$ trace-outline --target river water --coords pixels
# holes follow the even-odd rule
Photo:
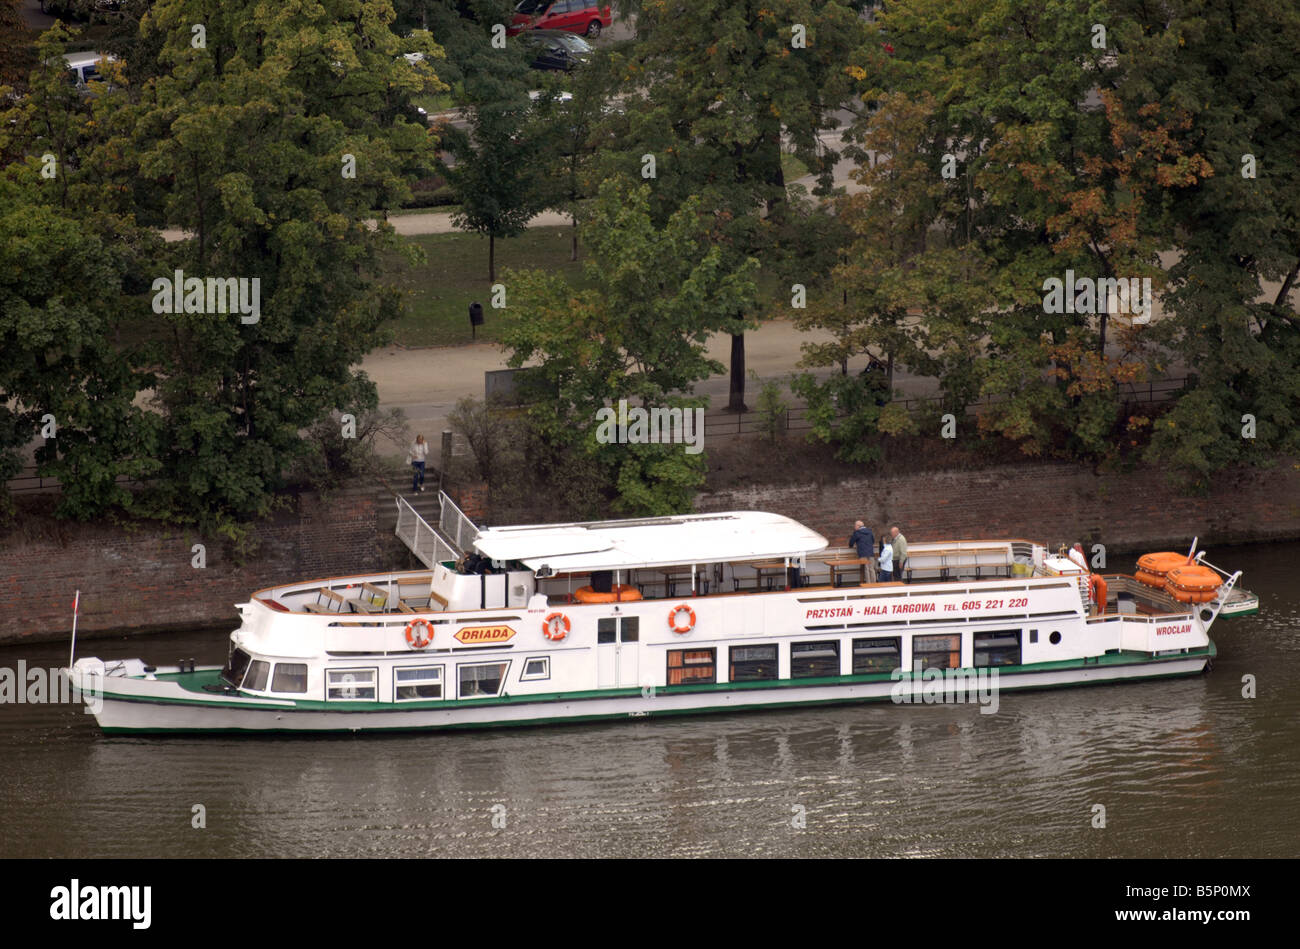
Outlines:
[[[981,715],[977,706],[860,706],[637,722],[404,736],[322,738],[106,737],[78,705],[0,705],[0,857],[515,856],[892,856],[1279,857],[1300,855],[1300,595],[1300,543],[1212,549],[1215,564],[1245,571],[1243,585],[1261,595],[1261,614],[1218,622],[1212,632],[1221,653],[1211,674],[1192,679],[1003,695],[997,715]],[[226,632],[187,631],[172,635],[82,642],[78,654],[219,663],[226,655]],[[66,664],[67,644],[0,649],[0,666]],[[1257,698],[1241,695],[1247,674],[1257,680]],[[205,827],[195,828],[195,805],[202,805]],[[1128,572],[1132,559],[1109,565]]]

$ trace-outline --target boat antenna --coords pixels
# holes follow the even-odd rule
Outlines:
[[[74,615],[72,629],[72,635],[70,648],[69,669],[71,671],[75,654],[75,644],[76,630],[79,611],[79,598],[80,592],[78,588],[74,598]]]
[[[1193,539],[1187,560],[1188,564],[1193,564],[1198,538],[1198,536]]]

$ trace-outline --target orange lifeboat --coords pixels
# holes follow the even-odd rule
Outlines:
[[[1186,554],[1166,551],[1145,554],[1138,559],[1137,563],[1138,569],[1135,573],[1135,578],[1146,585],[1161,589],[1166,588],[1165,579],[1171,569],[1189,565],[1190,561]]]
[[[1193,564],[1175,567],[1168,571],[1165,580],[1165,588],[1177,601],[1191,603],[1207,602],[1216,598],[1223,580],[1215,571],[1208,567]]]
[[[573,596],[578,603],[602,603],[638,600],[642,599],[642,594],[635,586],[624,584],[613,585],[611,592],[607,593],[598,593],[590,586],[581,587],[574,591]]]

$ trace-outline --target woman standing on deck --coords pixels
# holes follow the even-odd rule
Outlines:
[[[423,492],[423,486],[425,475],[425,468],[428,451],[428,446],[424,439],[422,434],[418,434],[408,453],[408,462],[413,466],[413,479],[412,492]]]

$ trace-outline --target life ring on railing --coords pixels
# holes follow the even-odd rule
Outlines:
[[[549,641],[559,641],[565,639],[571,629],[571,623],[567,616],[559,612],[554,612],[547,616],[542,625],[542,633]]]
[[[668,616],[669,627],[676,633],[684,634],[692,630],[696,622],[696,615],[693,609],[687,604],[681,604],[671,610]],[[684,611],[686,620],[685,625],[681,625],[678,621]]]
[[[414,649],[425,649],[433,640],[434,634],[432,624],[426,619],[414,619],[405,627],[405,637],[409,645]],[[418,632],[416,628],[421,626],[424,628],[422,634]]]
[[[1099,611],[1104,612],[1107,601],[1108,593],[1108,588],[1106,582],[1102,576],[1097,574],[1090,574],[1090,599],[1097,604]]]

